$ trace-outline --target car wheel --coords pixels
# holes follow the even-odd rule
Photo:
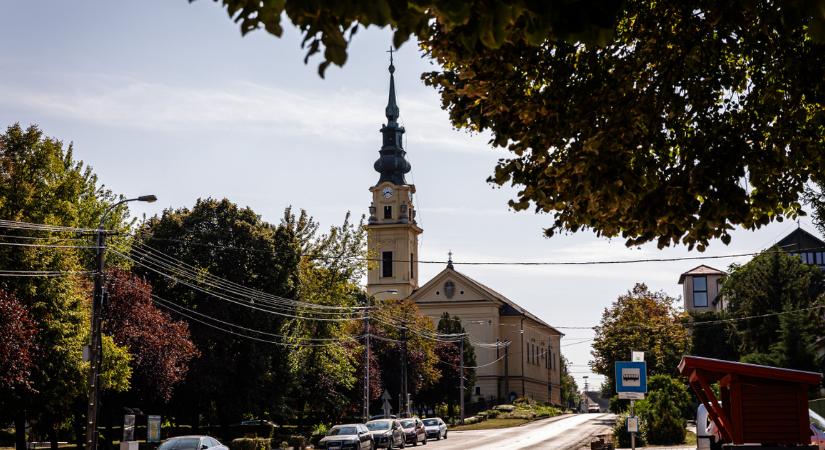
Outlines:
[[[393,441],[391,437],[390,439],[387,448],[387,450],[393,450]]]
[[[447,438],[447,432],[445,429],[444,436],[445,441]]]

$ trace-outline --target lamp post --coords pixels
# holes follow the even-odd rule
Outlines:
[[[370,377],[370,333],[369,318],[370,298],[374,298],[378,294],[386,293],[395,295],[398,294],[398,290],[392,289],[375,292],[375,293],[365,299],[366,307],[364,311],[364,324],[365,346],[365,353],[364,370],[365,374],[364,383],[364,404],[363,408],[364,422],[369,421],[369,407],[370,397],[369,393]]]
[[[134,198],[122,200],[108,207],[102,214],[96,234],[96,270],[94,280],[94,289],[92,302],[89,356],[90,366],[88,382],[89,398],[87,417],[86,450],[97,450],[97,419],[100,390],[99,385],[99,374],[102,361],[101,330],[102,318],[101,316],[105,293],[104,291],[105,237],[104,223],[109,214],[118,206],[128,202],[137,201],[152,203],[158,199],[153,195],[147,195]]]

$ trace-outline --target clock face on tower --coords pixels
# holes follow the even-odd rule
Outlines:
[[[382,191],[384,198],[388,199],[392,197],[393,193],[393,189],[390,187],[385,187]]]

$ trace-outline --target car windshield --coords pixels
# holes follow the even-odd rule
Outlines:
[[[409,428],[414,426],[415,425],[415,421],[410,419],[406,420],[403,420],[400,422],[403,427],[405,428]]]
[[[373,431],[380,430],[385,430],[389,429],[390,425],[390,422],[386,421],[382,421],[378,422],[369,422],[365,425],[367,426],[369,430]]]
[[[423,422],[425,426],[437,426],[438,424],[438,423],[437,419],[424,419]]]
[[[166,441],[159,447],[159,450],[198,450],[199,438],[174,438]]]
[[[343,435],[354,435],[358,434],[356,428],[352,426],[346,426],[342,427],[334,427],[330,430],[329,434],[330,436]]]
[[[825,418],[822,417],[815,412],[811,410],[809,410],[810,421],[813,426],[819,430],[825,433]]]

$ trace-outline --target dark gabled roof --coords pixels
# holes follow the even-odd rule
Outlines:
[[[824,242],[816,236],[798,226],[796,229],[778,241],[775,245],[781,249],[790,252],[804,250],[808,250],[812,251],[819,250],[825,250],[825,242]]]
[[[565,334],[563,333],[517,304],[503,295],[483,284],[462,273],[449,266],[435,276],[423,286],[415,291],[413,294],[424,291],[426,287],[432,283],[444,273],[448,273],[461,279],[503,304],[503,315],[523,315],[540,324],[549,328],[562,336]]]
[[[726,272],[716,269],[706,265],[700,265],[688,271],[681,274],[679,278],[678,284],[683,284],[685,276],[702,275],[726,275]]]
[[[813,385],[819,384],[823,375],[819,373],[752,364],[728,361],[724,360],[686,355],[682,357],[677,369],[681,374],[687,376],[693,371],[699,370],[707,376],[710,382],[716,381],[728,374],[733,374],[755,378],[762,378],[770,380]]]

